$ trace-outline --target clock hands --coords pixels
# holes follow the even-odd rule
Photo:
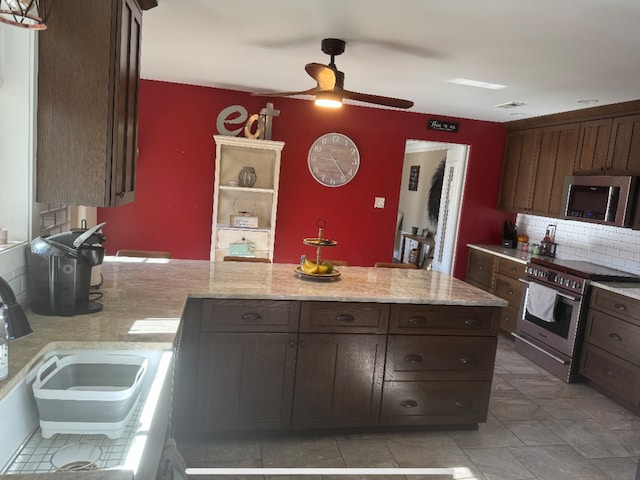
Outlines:
[[[321,159],[328,160],[332,161],[336,166],[341,175],[344,177],[346,176],[340,165],[336,159],[332,156],[328,157],[320,157]]]

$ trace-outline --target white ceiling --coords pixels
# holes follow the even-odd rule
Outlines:
[[[333,37],[347,41],[345,54],[335,58],[337,67],[345,73],[345,89],[366,93],[403,98],[416,102],[409,111],[501,122],[590,107],[576,102],[580,99],[599,99],[598,105],[640,99],[640,0],[265,0],[256,2],[220,0],[158,0],[159,6],[143,13],[142,78],[247,91],[302,91],[316,86],[303,68],[307,62],[329,63],[329,58],[319,48],[322,38]],[[489,90],[446,83],[458,77],[507,85],[503,90]],[[525,106],[502,110],[494,105],[513,101],[524,102]]]

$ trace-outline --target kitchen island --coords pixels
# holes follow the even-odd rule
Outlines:
[[[213,358],[227,347],[219,339],[250,340],[244,345],[256,345],[285,337],[288,349],[286,375],[293,375],[292,365],[313,367],[312,359],[300,356],[298,343],[317,339],[325,346],[316,351],[321,356],[334,349],[356,355],[373,370],[372,390],[365,398],[371,408],[355,422],[364,425],[380,418],[379,408],[389,421],[426,418],[432,413],[424,412],[416,416],[401,415],[377,396],[386,382],[389,393],[402,400],[406,387],[417,386],[427,392],[432,386],[455,398],[457,387],[482,384],[486,388],[491,382],[499,312],[506,302],[454,278],[436,272],[413,270],[342,267],[340,280],[325,283],[299,279],[294,272],[295,265],[286,264],[214,263],[203,261],[107,257],[100,269],[104,282],[100,289],[104,310],[93,314],[70,317],[47,317],[27,312],[34,333],[9,342],[9,377],[0,383],[0,398],[4,397],[27,373],[46,352],[56,349],[171,349],[179,333],[181,347],[176,378],[189,392],[198,374],[189,363]],[[394,338],[404,345],[415,345],[415,340],[433,340],[433,348],[407,355],[429,356],[432,351],[444,358],[451,349],[448,340],[454,341],[453,351],[457,353],[480,340],[483,344],[483,357],[461,356],[461,365],[476,365],[468,371],[452,370],[446,363],[433,370],[424,370],[418,357],[410,357],[410,364],[419,368],[393,368],[389,361],[394,361],[385,342]],[[269,327],[251,325],[259,316],[249,316],[242,327],[230,325],[214,313],[220,308],[265,307],[264,301],[279,308],[285,305],[290,314],[284,327],[279,320]],[[311,313],[322,310],[319,306],[332,307],[331,315],[347,325],[334,325],[323,317],[314,317]],[[196,394],[200,406],[204,406],[214,390],[208,385]],[[280,398],[291,403],[289,395],[294,385],[292,377],[287,379]],[[191,423],[182,411],[174,419],[174,426],[179,429]],[[335,310],[336,304],[348,304],[354,315],[350,318]],[[472,424],[484,414],[475,411],[464,422]],[[436,310],[433,319],[424,315],[424,308]],[[472,318],[461,314],[468,309],[480,314]],[[317,385],[306,385],[310,400]],[[410,401],[402,409],[421,409]],[[263,425],[268,430],[274,427],[270,417]],[[232,427],[247,428],[247,423],[241,420]],[[217,430],[216,418],[210,418],[209,426]],[[444,313],[448,308],[458,309],[451,316]],[[261,393],[274,392],[270,383]],[[339,345],[353,345],[345,350]],[[462,401],[459,408],[468,408]],[[452,376],[459,380],[450,383]],[[313,424],[316,419],[304,420]]]

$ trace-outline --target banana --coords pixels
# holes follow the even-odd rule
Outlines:
[[[319,269],[319,267],[313,262],[305,258],[301,266],[301,268],[304,273],[311,274],[317,274]]]

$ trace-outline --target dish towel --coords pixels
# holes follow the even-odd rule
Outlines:
[[[159,480],[185,480],[187,479],[185,462],[177,447],[175,440],[171,438],[166,441],[160,461],[157,478]]]
[[[557,295],[556,290],[533,282],[529,282],[526,309],[528,313],[546,322],[554,322],[554,311],[557,299]]]

